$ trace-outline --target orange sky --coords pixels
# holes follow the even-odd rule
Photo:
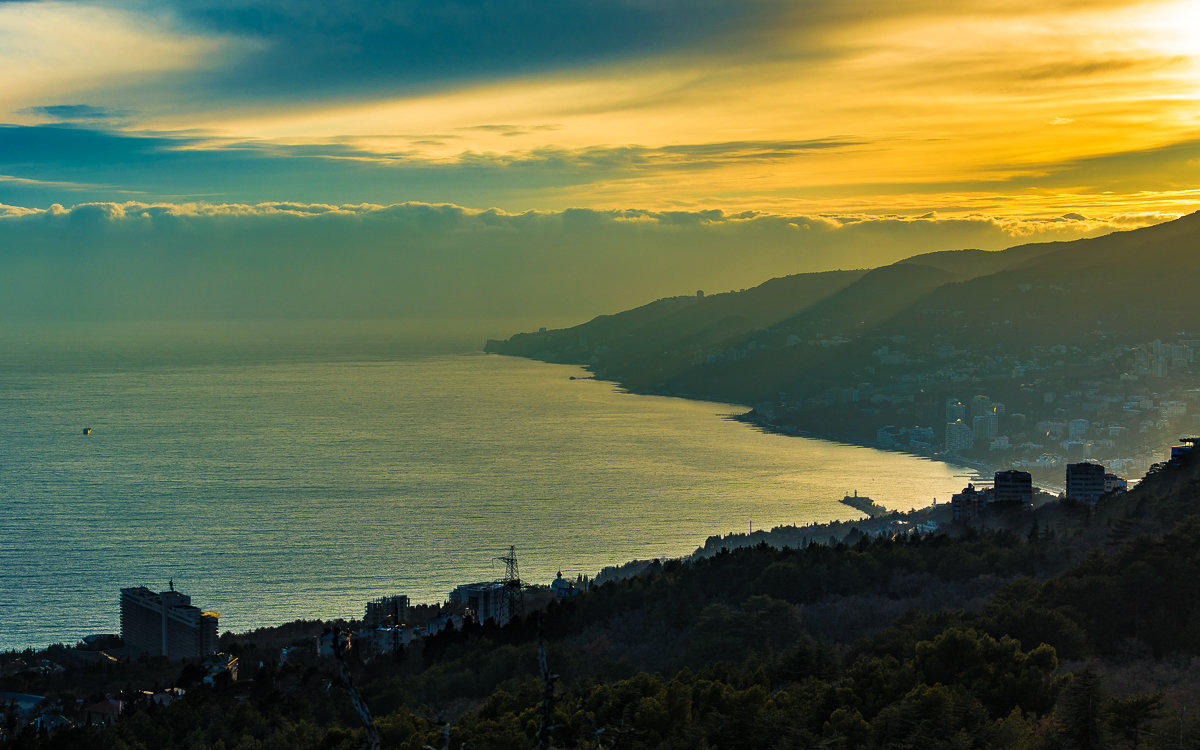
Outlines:
[[[1032,218],[1077,213],[1103,218],[1144,214],[1158,219],[1194,210],[1200,154],[1200,1],[963,1],[951,7],[923,0],[778,2],[762,0],[735,11],[720,3],[698,3],[691,22],[685,4],[664,3],[661,15],[612,3],[614,18],[545,6],[540,27],[523,18],[514,32],[501,18],[422,16],[415,11],[362,20],[293,18],[266,1],[255,24],[229,21],[218,2],[189,6],[48,2],[0,4],[0,66],[11,72],[0,101],[9,129],[38,129],[38,136],[79,139],[81,129],[141,152],[136,176],[120,168],[128,153],[106,160],[101,148],[74,164],[23,158],[0,140],[0,202],[25,206],[109,199],[370,202],[429,200],[517,210],[568,208],[720,209],[814,214],[883,213]],[[390,24],[430,47],[400,60],[371,34],[372,24]],[[289,79],[288,55],[313,57]],[[517,38],[487,40],[488,28]],[[461,36],[466,30],[485,35],[481,43]],[[302,2],[295,14],[318,12]]]

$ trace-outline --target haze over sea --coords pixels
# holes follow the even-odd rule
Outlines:
[[[515,544],[525,580],[547,584],[559,569],[571,577],[630,559],[687,555],[711,535],[858,516],[837,500],[855,488],[891,508],[906,509],[945,499],[961,485],[956,468],[919,458],[820,441],[764,434],[724,418],[745,407],[625,394],[577,368],[481,354],[463,337],[432,343],[420,334],[398,336],[386,326],[314,326],[308,328],[191,326],[149,328],[7,327],[0,340],[0,650],[42,645],[118,629],[118,589],[128,585],[164,589],[170,578],[202,608],[221,611],[221,629],[238,631],[304,618],[361,617],[365,601],[390,593],[406,593],[416,601],[441,601],[455,584],[501,577],[497,556]]]

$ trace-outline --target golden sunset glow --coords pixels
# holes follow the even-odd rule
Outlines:
[[[82,6],[64,2],[0,4],[0,68],[5,72],[0,92],[0,109],[10,118],[28,121],[28,115],[20,112],[23,107],[39,104],[47,97],[93,97],[92,92],[112,87],[118,83],[143,83],[164,72],[203,67],[225,52],[222,39],[170,32],[161,21],[107,8]]]
[[[1184,213],[1193,205],[1195,160],[1200,157],[1200,3],[1174,0],[1034,3],[973,0],[946,9],[913,2],[746,6],[744,17],[697,28],[695,41],[637,47],[551,64],[515,48],[502,66],[480,56],[472,76],[434,65],[415,52],[408,63],[373,62],[367,54],[337,83],[338,57],[302,78],[287,71],[305,43],[324,55],[320,40],[303,42],[254,27],[215,27],[185,22],[167,12],[150,18],[88,5],[70,12],[56,2],[0,6],[0,31],[22,41],[1,54],[21,72],[5,92],[9,119],[33,126],[54,117],[82,117],[113,135],[162,138],[161,151],[196,165],[253,157],[262,182],[250,200],[298,198],[291,172],[329,172],[370,174],[340,200],[434,199],[517,210],[636,207],[835,213],[846,211],[1037,216],[1084,210],[1105,215]],[[113,184],[121,173],[69,177],[50,171],[7,175],[30,184]],[[457,194],[453,184],[482,185],[471,174],[485,175],[498,186],[482,196]],[[163,194],[204,199],[215,191],[178,184]],[[262,95],[217,96],[261,81],[271,81]],[[145,87],[121,86],[120,77],[147,78]],[[435,192],[407,190],[415,176]],[[189,79],[173,88],[165,84],[171,74]],[[614,25],[614,41],[630,35]],[[285,59],[286,44],[301,45]]]
[[[413,96],[342,102],[300,102],[270,110],[249,106],[199,115],[162,115],[144,123],[157,130],[198,130],[208,136],[187,148],[208,148],[228,142],[336,144],[355,150],[338,158],[439,165],[536,166],[552,159],[592,175],[584,183],[537,198],[542,207],[684,206],[784,210],[965,210],[1058,212],[1082,200],[1092,210],[1183,211],[1195,197],[1186,189],[1109,190],[1101,199],[1094,178],[1055,177],[1073,164],[1168,147],[1195,138],[1198,107],[1197,4],[1187,2],[1026,7],[974,2],[947,14],[916,10],[829,20],[815,55],[806,53],[814,41],[803,17],[788,18],[791,28],[765,30],[755,42],[764,48],[661,57],[570,72],[552,72]],[[1129,165],[1113,164],[1107,178],[1120,181]]]

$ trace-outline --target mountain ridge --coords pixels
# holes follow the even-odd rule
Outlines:
[[[797,275],[769,281],[753,289],[706,298],[673,298],[564,329],[517,334],[504,341],[489,341],[485,351],[579,365],[632,391],[740,404],[752,409],[747,419],[766,429],[820,436],[858,444],[896,447],[885,431],[907,423],[920,429],[910,451],[941,458],[955,451],[943,439],[947,403],[983,395],[1007,405],[1017,420],[985,432],[969,457],[987,463],[1029,463],[1048,451],[1060,459],[1109,456],[1144,471],[1152,454],[1184,431],[1200,431],[1200,411],[1191,408],[1193,363],[1200,363],[1200,310],[1193,301],[1200,274],[1200,218],[1200,211],[1164,224],[1071,242],[1022,244],[1002,251],[971,250],[924,253],[875,269]],[[1035,426],[1074,420],[1094,422],[1100,452],[1068,456],[1070,449]],[[661,321],[652,326],[633,323],[653,310]],[[991,447],[993,438],[1011,432],[1010,441]]]
[[[689,369],[731,359],[763,359],[767,352],[795,345],[798,339],[846,345],[836,338],[940,336],[956,340],[1000,335],[1046,341],[1098,324],[1124,328],[1125,335],[1147,335],[1166,318],[1200,329],[1200,317],[1181,294],[1196,281],[1191,272],[1200,270],[1200,253],[1189,252],[1200,243],[1200,211],[1163,224],[1083,240],[1019,245],[1000,251],[960,250],[919,254],[888,265],[862,271],[835,271],[778,278],[748,290],[707,298],[671,298],[568,328],[514,336],[504,341],[488,341],[485,351],[585,365],[602,377],[629,383],[635,390],[665,386]],[[671,331],[661,327],[650,335],[633,327],[622,327],[636,312],[663,305],[675,305]],[[720,332],[707,335],[715,323],[710,316],[697,315],[699,303],[722,300],[741,315],[722,317]],[[756,299],[804,286],[809,295],[795,301],[790,315],[777,297],[768,311],[755,308]],[[928,325],[929,316],[959,317],[957,327]],[[803,359],[819,364],[825,357],[783,357],[803,372]],[[715,347],[750,350],[730,357],[713,356]],[[1091,308],[1101,301],[1110,313],[1095,317]],[[638,367],[651,370],[657,379],[652,384]],[[997,324],[1014,327],[1012,332],[993,331]],[[829,289],[819,290],[820,283],[836,279]],[[1134,268],[1113,268],[1121,262]]]

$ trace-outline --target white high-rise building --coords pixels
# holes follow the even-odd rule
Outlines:
[[[998,421],[994,412],[981,415],[972,418],[972,430],[974,441],[990,441],[998,436]]]
[[[473,614],[477,622],[484,623],[490,620],[501,626],[506,625],[510,619],[507,590],[501,582],[482,582],[471,584],[463,584],[450,591],[449,599],[451,603],[464,605]]]
[[[992,413],[992,404],[991,400],[988,396],[980,394],[973,397],[970,402],[970,417],[973,418],[986,415]]]
[[[219,616],[217,612],[203,611],[191,604],[190,597],[174,590],[173,582],[168,591],[156,593],[144,587],[121,588],[121,636],[126,645],[143,652],[175,659],[203,657],[216,652]]]
[[[960,400],[951,398],[946,402],[946,423],[952,423],[961,420],[965,420],[967,416],[967,406]]]
[[[948,453],[955,453],[972,448],[974,443],[974,437],[972,428],[963,421],[958,419],[958,421],[947,423],[945,431],[945,448]]]
[[[1088,419],[1078,418],[1070,420],[1068,424],[1068,436],[1070,440],[1078,440],[1086,437],[1090,428],[1090,422]]]

